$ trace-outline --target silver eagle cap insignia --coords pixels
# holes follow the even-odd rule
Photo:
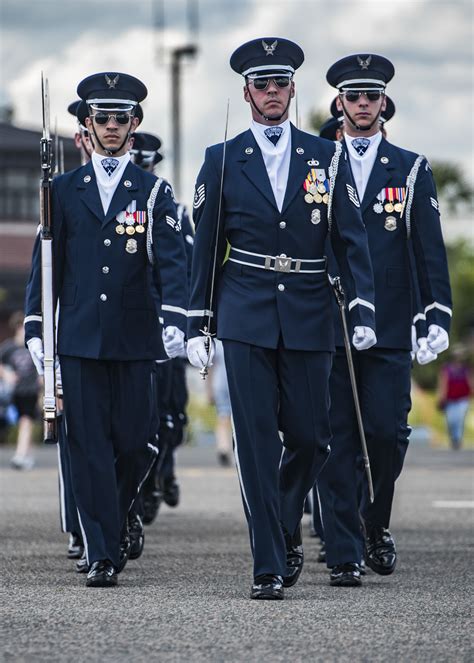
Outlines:
[[[365,59],[364,59],[359,56],[357,56],[357,60],[362,70],[368,70],[369,67],[372,59],[372,55],[370,55]]]
[[[265,52],[267,56],[269,55],[273,56],[276,48],[278,44],[278,40],[275,40],[271,45],[267,44],[263,39],[262,41],[262,45]]]
[[[105,80],[110,90],[111,89],[115,89],[118,83],[120,75],[118,74],[117,74],[113,77],[107,74],[105,74]]]

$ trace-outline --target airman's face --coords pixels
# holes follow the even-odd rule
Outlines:
[[[103,148],[97,143],[95,150],[100,154],[106,154],[106,151],[114,151],[115,156],[121,156],[127,152],[129,148],[129,141],[126,141],[127,134],[136,130],[139,122],[138,118],[129,116],[128,121],[124,124],[119,123],[116,116],[122,113],[115,111],[100,111],[101,114],[108,114],[108,118],[106,124],[99,124],[96,119],[98,111],[95,111],[90,117],[86,118],[86,126],[90,133],[96,136]],[[123,146],[117,153],[115,151],[123,144]]]
[[[279,86],[275,80],[283,80],[283,77],[273,77],[269,76],[267,85],[265,89],[260,90],[255,87],[255,82],[247,78],[247,85],[243,87],[245,101],[251,104],[252,116],[254,120],[262,124],[270,124],[280,123],[288,118],[288,105],[289,99],[294,97],[295,91],[294,81],[290,80],[288,85],[284,87]],[[261,117],[260,113],[256,110],[251,102],[252,98],[255,104],[262,114],[268,117],[268,121]],[[260,81],[268,79],[257,79]],[[284,115],[280,117],[284,111]]]

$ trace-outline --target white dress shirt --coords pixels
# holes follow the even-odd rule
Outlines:
[[[278,126],[283,129],[282,133],[276,145],[271,142],[264,133],[268,126],[258,123],[253,120],[250,128],[261,151],[270,182],[279,211],[281,212],[285,195],[288,179],[291,155],[291,129],[289,119],[280,124],[271,126]]]
[[[92,163],[97,180],[97,184],[105,216],[106,215],[116,189],[126,167],[130,160],[130,155],[128,152],[124,155],[119,157],[114,156],[110,157],[116,159],[120,162],[110,177],[103,167],[101,161],[109,157],[100,155],[93,151],[92,156]]]
[[[352,141],[357,138],[353,136],[349,136],[346,132],[344,136],[348,150],[352,171],[358,194],[360,202],[362,202],[370,175],[376,159],[378,147],[382,138],[382,134],[379,130],[375,135],[365,137],[371,142],[363,156],[360,156],[352,145]]]

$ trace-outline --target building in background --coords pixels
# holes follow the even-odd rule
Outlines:
[[[23,309],[25,289],[30,269],[32,249],[39,220],[40,145],[41,133],[14,126],[11,122],[11,114],[2,113],[0,124],[0,190],[1,194],[0,217],[0,341],[8,335],[7,322],[12,312]],[[80,157],[72,139],[59,136],[63,143],[65,171],[80,166]]]

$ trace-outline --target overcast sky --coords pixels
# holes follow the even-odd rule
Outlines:
[[[396,73],[388,91],[396,103],[397,114],[387,127],[391,142],[433,158],[456,161],[463,165],[468,178],[473,179],[472,149],[473,145],[472,25],[473,7],[471,0],[227,0],[199,0],[199,31],[193,37],[199,48],[198,60],[185,66],[183,81],[183,201],[189,203],[205,147],[223,139],[226,102],[230,98],[230,137],[249,127],[250,111],[242,96],[242,80],[227,64],[232,51],[243,42],[261,36],[287,37],[299,43],[305,52],[305,62],[295,77],[302,128],[306,128],[311,109],[327,110],[335,92],[325,82],[326,71],[334,61],[353,52],[373,52],[383,54],[394,62]],[[12,104],[16,125],[32,128],[40,124],[40,70],[44,71],[50,80],[51,114],[64,134],[72,134],[76,125],[65,109],[76,97],[76,84],[85,76],[98,71],[115,70],[137,75],[148,86],[149,94],[143,105],[145,116],[141,129],[158,134],[163,139],[165,159],[160,166],[160,175],[171,176],[170,131],[170,87],[166,55],[170,47],[190,42],[185,0],[1,0],[1,71],[0,104]],[[164,6],[165,30],[157,28],[160,5]]]

